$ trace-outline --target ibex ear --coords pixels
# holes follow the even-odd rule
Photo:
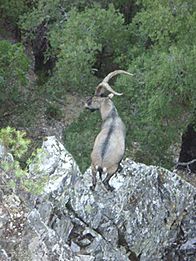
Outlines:
[[[113,95],[115,94],[111,93],[107,96],[111,99],[115,96]]]

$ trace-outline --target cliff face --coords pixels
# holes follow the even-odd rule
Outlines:
[[[194,198],[196,189],[177,175],[163,168],[136,163],[128,159],[123,162],[123,170],[111,179],[111,185],[116,189],[112,192],[107,192],[99,180],[95,192],[90,191],[91,181],[91,170],[89,169],[82,175],[76,163],[70,154],[55,137],[48,137],[43,144],[43,150],[40,154],[39,163],[32,163],[29,169],[32,178],[45,175],[48,180],[41,195],[34,199],[34,204],[30,207],[11,191],[1,190],[0,225],[0,238],[1,245],[0,260],[26,260],[30,261],[49,260],[78,261],[105,260],[118,260],[149,261],[170,260],[175,261],[182,260],[191,261],[196,259],[196,229],[194,215],[195,207]],[[12,233],[8,234],[13,217],[12,211],[21,221],[20,232]]]

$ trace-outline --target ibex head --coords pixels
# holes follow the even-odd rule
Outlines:
[[[113,96],[113,94],[109,94],[108,96],[93,96],[89,98],[86,102],[85,107],[86,108],[93,112],[93,111],[98,110],[100,110],[101,106],[105,103],[105,104],[108,103],[109,103],[109,101]]]
[[[130,75],[132,76],[133,74],[123,70],[115,70],[107,75],[103,80],[96,88],[94,96],[90,97],[87,101],[85,105],[85,108],[89,109],[91,111],[99,110],[102,104],[108,101],[115,95],[119,96],[123,95],[123,93],[119,93],[113,90],[111,86],[108,83],[109,80],[113,77],[119,74],[125,74]],[[105,93],[107,90],[110,94],[106,96]]]

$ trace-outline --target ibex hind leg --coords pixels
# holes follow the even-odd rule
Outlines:
[[[110,191],[113,191],[114,189],[109,183],[110,178],[115,174],[107,174],[106,178],[103,180],[103,183],[106,189]]]
[[[103,171],[102,167],[98,166],[96,166],[96,171],[100,172],[99,173],[99,177],[102,182],[102,177]]]
[[[108,168],[108,172],[106,177],[103,181],[103,183],[107,190],[111,191],[115,190],[114,189],[109,183],[110,180],[113,175],[114,175],[118,168],[118,165],[113,167],[109,169]]]

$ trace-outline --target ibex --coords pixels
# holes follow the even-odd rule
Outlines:
[[[107,173],[106,177],[103,182],[103,183],[107,190],[113,190],[113,187],[109,186],[109,181],[114,174],[121,168],[120,163],[124,155],[125,147],[125,128],[124,124],[119,116],[117,111],[111,99],[115,95],[119,96],[123,94],[121,93],[115,92],[107,82],[115,75],[122,73],[133,76],[130,73],[122,70],[117,70],[108,74],[103,80],[96,88],[95,95],[88,99],[85,105],[86,108],[92,111],[96,110],[100,110],[102,121],[102,125],[100,133],[97,136],[95,140],[93,150],[91,154],[92,182],[93,183],[92,188],[94,190],[96,185],[97,179],[96,175],[98,171],[102,179],[102,173]],[[106,90],[111,93],[107,96],[104,95]]]

